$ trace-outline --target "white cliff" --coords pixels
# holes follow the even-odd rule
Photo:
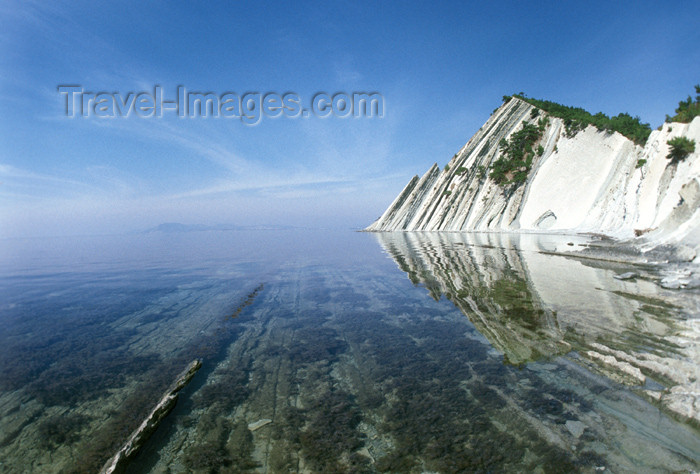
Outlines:
[[[619,133],[600,131],[591,125],[573,136],[567,136],[563,121],[542,111],[533,112],[534,106],[514,97],[494,112],[487,122],[452,159],[444,171],[434,164],[422,178],[414,177],[380,218],[365,230],[372,231],[484,231],[509,232],[600,233],[619,239],[634,239],[642,251],[665,245],[690,247],[687,259],[692,259],[700,247],[700,148],[676,165],[666,158],[669,151],[668,140],[682,135],[700,144],[700,116],[688,124],[666,122],[660,130],[652,131],[645,146],[641,147]],[[489,166],[500,157],[499,142],[521,129],[524,123],[532,123],[545,116],[549,119],[536,145],[543,147],[543,153],[533,159],[531,168],[523,185],[500,185],[489,176]]]

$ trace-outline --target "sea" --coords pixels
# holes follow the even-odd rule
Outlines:
[[[370,233],[342,230],[252,228],[231,230],[160,231],[123,235],[11,239],[0,241],[0,473],[98,472],[139,427],[190,361],[201,359],[202,367],[178,394],[177,404],[130,459],[126,473],[233,472],[636,472],[693,472],[700,464],[700,292],[661,289],[659,268],[587,259],[564,254],[590,246],[592,236],[443,233]]]

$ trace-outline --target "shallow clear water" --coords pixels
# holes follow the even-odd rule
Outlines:
[[[566,258],[552,253],[585,244],[585,240],[556,236],[506,236],[475,234],[377,234],[294,230],[202,232],[12,241],[2,242],[0,279],[0,472],[95,472],[116,452],[182,369],[194,358],[203,358],[203,367],[181,394],[177,405],[130,466],[130,472],[289,471],[323,472],[596,471],[632,472],[697,469],[700,458],[698,422],[682,409],[697,402],[699,373],[697,319],[700,298],[693,292],[672,292],[659,289],[650,270],[635,268],[641,278],[621,282],[612,276],[630,270],[627,266]]]

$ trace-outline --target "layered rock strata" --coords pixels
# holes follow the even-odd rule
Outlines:
[[[526,102],[514,97],[497,109],[481,128],[442,170],[435,163],[422,177],[414,176],[381,217],[365,230],[372,231],[476,231],[578,233],[599,233],[623,240],[634,240],[642,252],[663,245],[683,245],[689,248],[686,260],[692,260],[700,249],[700,148],[679,163],[667,159],[669,139],[681,136],[700,142],[700,116],[688,124],[667,123],[650,135],[645,146],[641,147],[619,133],[600,131],[591,125],[572,136],[568,134],[563,120],[549,115]],[[503,152],[499,144],[530,123],[536,124],[540,119],[548,119],[534,148],[541,148],[541,154],[535,155],[523,183],[500,184],[490,177],[490,169]]]

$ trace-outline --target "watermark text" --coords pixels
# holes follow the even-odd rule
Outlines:
[[[328,117],[383,118],[385,111],[384,97],[377,92],[338,92],[330,94],[325,92],[315,93],[308,102],[295,92],[288,92],[281,94],[274,92],[248,92],[241,94],[230,92],[219,93],[190,90],[181,85],[176,87],[174,95],[166,95],[161,85],[155,85],[152,90],[145,91],[113,92],[90,92],[80,85],[64,84],[56,88],[61,97],[64,115],[70,117],[127,118],[131,117],[150,118],[158,118],[171,115],[183,118],[229,118],[238,119],[248,125],[256,125],[265,117],[270,118]]]

